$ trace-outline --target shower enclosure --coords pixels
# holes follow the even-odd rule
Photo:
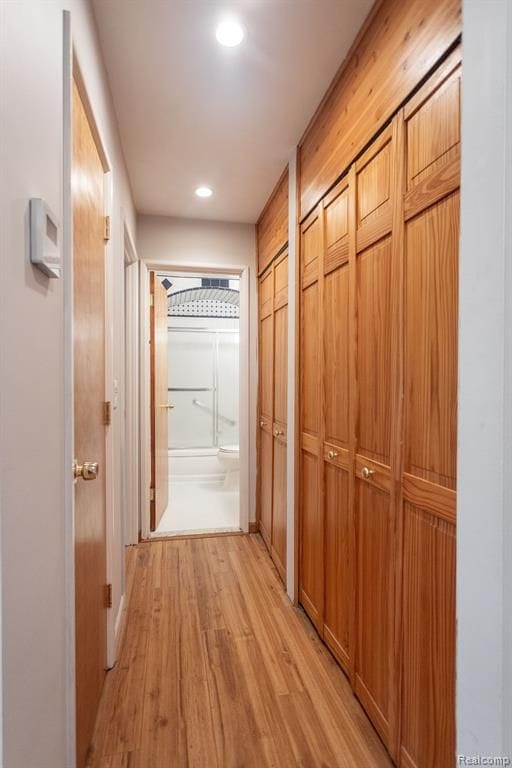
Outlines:
[[[169,401],[175,406],[169,416],[169,442],[170,476],[175,480],[185,479],[210,480],[220,479],[221,468],[217,458],[219,446],[238,445],[239,429],[238,383],[239,379],[239,340],[238,319],[211,319],[207,326],[190,327],[191,319],[187,319],[187,325],[177,323],[173,317],[168,330],[169,338],[169,370],[168,377]]]

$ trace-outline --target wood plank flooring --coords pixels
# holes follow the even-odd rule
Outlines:
[[[346,679],[302,612],[291,606],[259,535],[248,535],[152,542],[129,548],[127,584],[128,610],[119,661],[107,678],[88,764],[93,768],[284,768],[377,768],[392,766],[387,753],[350,689]]]

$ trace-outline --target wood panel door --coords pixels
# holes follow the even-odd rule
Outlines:
[[[259,487],[259,529],[267,548],[271,550],[272,524],[273,484],[273,441],[274,393],[274,340],[273,317],[274,289],[274,274],[271,266],[260,279],[259,285],[259,441],[258,483]]]
[[[299,599],[318,631],[323,635],[324,591],[324,531],[322,446],[323,442],[321,368],[323,355],[321,306],[323,285],[320,277],[323,271],[323,208],[319,205],[301,226],[301,313],[300,330],[301,380],[300,384],[301,460],[300,552],[299,559]]]
[[[397,353],[399,288],[393,281],[394,245],[392,231],[395,192],[393,170],[396,166],[396,119],[370,147],[353,168],[350,176],[353,183],[352,230],[353,234],[352,333],[353,357],[351,362],[352,380],[351,416],[354,453],[353,495],[356,547],[355,557],[356,607],[354,689],[391,754],[395,751],[396,713],[398,688],[396,683],[394,619],[395,615],[395,485],[393,481],[392,425],[397,418],[395,393],[398,385],[397,372],[392,363]]]
[[[404,443],[402,528],[404,553],[403,570],[402,699],[401,704],[401,763],[408,768],[448,768],[453,765],[455,750],[455,580],[457,353],[460,141],[460,54],[458,50],[404,108],[405,140],[404,254],[405,260],[404,312]]]
[[[151,382],[151,477],[152,498],[150,504],[150,530],[155,531],[168,505],[169,496],[168,449],[168,413],[174,406],[169,402],[168,383],[168,307],[167,292],[155,273],[150,272],[150,292],[151,296],[150,317],[150,360]]]
[[[274,442],[273,477],[273,500],[271,550],[272,558],[282,580],[286,583],[287,486],[287,389],[288,367],[288,255],[286,251],[274,264],[274,311],[273,315],[274,337],[274,408],[273,431]]]
[[[352,675],[353,617],[353,602],[354,528],[350,505],[350,489],[352,461],[350,451],[349,407],[350,401],[349,351],[350,333],[349,194],[349,179],[345,178],[324,200],[324,225],[323,304],[323,350],[324,429],[323,442],[325,521],[325,590],[324,640],[345,670]]]
[[[106,669],[106,604],[105,600],[106,572],[105,422],[104,415],[105,387],[105,314],[104,169],[78,88],[73,82],[73,146],[72,169],[73,242],[73,339],[74,361],[74,454],[77,465],[82,468],[75,482],[75,611],[76,663],[76,725],[77,767],[83,768],[91,741]]]

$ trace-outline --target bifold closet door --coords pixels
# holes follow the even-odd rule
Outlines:
[[[274,338],[273,354],[274,358],[274,407],[273,430],[273,495],[271,552],[272,558],[282,580],[286,581],[286,530],[287,494],[287,406],[288,346],[288,256],[287,252],[277,259],[273,268],[274,298],[274,312],[273,316]]]
[[[259,508],[260,514],[259,525],[261,534],[269,550],[271,546],[272,526],[273,480],[273,441],[274,361],[273,301],[274,297],[273,272],[272,267],[260,278],[259,287],[260,320],[259,351],[260,404],[259,439]]]
[[[404,317],[405,334],[404,373],[405,410],[402,525],[403,529],[403,613],[401,726],[401,764],[407,768],[452,768],[455,752],[455,581],[457,348],[460,145],[460,50],[456,52],[404,108],[406,188],[404,203],[405,296]]]
[[[300,536],[299,599],[315,626],[322,632],[323,624],[324,577],[324,519],[322,477],[322,389],[321,385],[322,345],[322,326],[320,313],[322,284],[320,278],[323,268],[323,209],[320,205],[303,223],[301,229],[301,373],[300,392],[301,426],[300,445],[301,449]]]
[[[351,622],[353,606],[353,527],[350,509],[350,472],[349,385],[349,309],[350,299],[349,242],[349,180],[345,178],[324,200],[323,325],[323,369],[324,411],[323,460],[325,548],[324,640],[345,670],[351,674],[353,640]]]
[[[395,606],[395,501],[393,428],[397,421],[396,396],[398,371],[393,361],[397,359],[399,287],[393,279],[394,263],[398,256],[393,239],[393,207],[395,200],[396,138],[396,119],[373,143],[352,168],[349,176],[354,203],[351,209],[350,229],[352,233],[351,339],[352,349],[351,414],[354,445],[354,486],[356,607],[354,689],[387,747],[393,755],[398,691],[395,658],[396,643],[394,630]]]

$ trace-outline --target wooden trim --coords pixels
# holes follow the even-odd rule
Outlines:
[[[357,157],[355,162],[356,172],[358,175],[368,165],[383,148],[393,140],[393,126],[391,122],[389,125],[385,125],[372,141],[368,147]]]
[[[390,752],[397,761],[400,747],[402,672],[402,630],[403,626],[402,605],[403,535],[403,511],[401,479],[402,475],[404,434],[404,344],[405,254],[405,229],[403,213],[404,192],[406,187],[406,139],[403,113],[399,112],[393,121],[392,130],[394,149],[391,181],[392,193],[392,253],[391,257],[392,319],[391,369],[393,373],[391,388],[391,439],[392,453],[390,457],[391,475],[391,510],[395,539],[393,569],[395,582],[392,592],[392,599],[394,604],[392,634],[392,667],[395,687],[392,691],[389,719],[390,729]]]
[[[289,171],[289,166],[287,162],[286,165],[281,173],[270,194],[256,222],[256,228],[261,222],[261,221],[268,210],[276,195],[279,189]]]
[[[274,264],[284,253],[288,249],[289,245],[288,239],[265,266],[260,270],[258,264],[258,271],[257,278],[263,277],[268,270],[272,268]]]
[[[322,199],[322,203],[324,208],[326,208],[341,194],[348,188],[349,184],[349,177],[347,173],[345,174]]]
[[[445,488],[429,481],[407,473],[403,473],[403,490],[404,500],[456,526],[456,492],[449,488]]]
[[[404,212],[405,220],[409,220],[440,200],[460,188],[460,143],[455,149],[455,157],[447,163],[443,164],[438,170],[426,176],[404,196]]]
[[[149,545],[160,542],[181,540],[196,539],[214,538],[234,536],[247,536],[250,534],[238,529],[228,531],[204,531],[195,533],[193,532],[187,532],[182,534],[157,536],[153,536],[149,538],[142,538],[137,546],[144,545]]]
[[[296,210],[296,217],[293,223],[295,230],[295,267],[293,288],[295,292],[295,359],[294,382],[294,402],[295,406],[294,413],[294,459],[294,604],[298,606],[299,596],[300,570],[300,518],[301,476],[300,472],[301,460],[301,404],[300,400],[301,362],[301,283],[300,276],[302,247],[301,242],[300,209],[300,150],[297,146],[296,153],[296,186],[295,190]]]
[[[369,12],[347,53],[337,70],[334,77],[307,125],[298,143],[299,148],[302,147],[303,143],[311,128],[323,110],[345,69],[358,48],[368,29],[372,24],[382,5],[385,0],[376,0]]]
[[[357,252],[356,232],[357,226],[356,174],[355,166],[351,165],[349,173],[348,221],[349,239],[349,359],[349,401],[351,405],[349,412],[349,448],[350,460],[349,487],[349,568],[352,578],[355,574],[357,545],[356,536],[356,484],[354,468],[357,440],[357,314],[356,300],[357,280],[356,270]],[[353,689],[355,685],[357,621],[356,590],[355,580],[351,585],[352,598],[350,602],[349,629],[349,676]]]
[[[370,218],[367,222],[363,222],[356,232],[357,252],[359,253],[368,248],[391,233],[392,229],[392,209],[389,201],[382,206],[383,210],[379,215]]]
[[[409,120],[437,89],[448,80],[462,63],[462,48],[458,45],[440,64],[432,75],[418,89],[408,100],[403,109],[403,113],[405,121]]]
[[[255,534],[259,533],[259,525],[258,521],[252,521],[254,522],[249,522],[249,534]]]

